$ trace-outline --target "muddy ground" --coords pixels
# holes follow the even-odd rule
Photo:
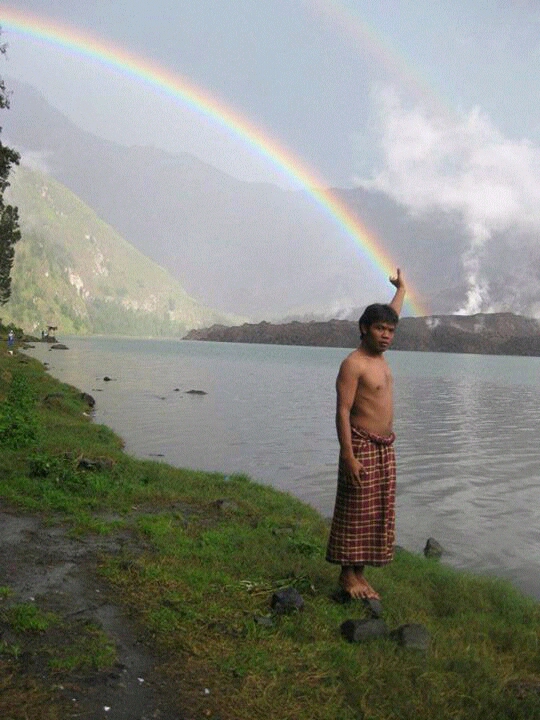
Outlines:
[[[29,699],[29,708],[23,709],[24,702],[17,700],[17,692],[27,686],[29,698],[33,693],[36,685],[46,689],[47,705],[41,717],[76,718],[88,720],[187,720],[190,716],[175,706],[175,699],[155,674],[156,663],[140,633],[121,607],[115,604],[111,591],[97,573],[98,560],[105,555],[129,552],[130,557],[144,550],[127,530],[104,537],[99,536],[71,537],[66,527],[37,516],[21,515],[0,505],[0,586],[4,594],[0,603],[0,609],[5,609],[10,604],[31,603],[44,612],[50,612],[62,619],[61,625],[36,633],[18,633],[5,622],[0,622],[0,647],[16,648],[0,671],[4,675],[1,694],[14,698],[20,709],[10,710],[8,718],[39,718]],[[50,667],[51,648],[77,643],[85,629],[94,625],[102,629],[116,647],[117,663],[106,671],[91,669],[66,672],[52,672]]]

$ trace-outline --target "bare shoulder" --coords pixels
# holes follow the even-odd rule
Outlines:
[[[362,351],[361,349],[356,349],[347,356],[341,363],[339,374],[341,377],[360,376],[366,367],[367,361],[366,355]]]

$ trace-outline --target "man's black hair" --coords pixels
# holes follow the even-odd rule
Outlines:
[[[389,305],[376,303],[366,307],[359,321],[360,334],[363,336],[362,327],[368,328],[373,324],[381,322],[397,326],[399,319],[398,313]]]

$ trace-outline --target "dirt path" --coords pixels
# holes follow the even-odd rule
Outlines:
[[[92,720],[183,720],[186,716],[174,709],[174,701],[153,674],[155,663],[134,627],[121,608],[112,601],[110,593],[96,572],[98,557],[122,552],[127,545],[133,551],[133,540],[129,533],[121,532],[104,537],[94,536],[79,539],[68,536],[66,529],[35,516],[18,515],[0,506],[0,588],[10,588],[8,597],[2,599],[0,607],[29,602],[41,611],[53,613],[62,619],[62,625],[35,634],[17,633],[9,625],[0,622],[0,643],[17,648],[14,683],[35,678],[53,691],[53,695],[63,709],[59,717]],[[95,670],[67,672],[52,674],[49,667],[50,648],[77,643],[79,634],[88,633],[88,627],[100,627],[116,647],[118,661],[113,669],[105,672]]]

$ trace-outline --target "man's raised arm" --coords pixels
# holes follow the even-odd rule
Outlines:
[[[401,312],[406,292],[404,280],[402,276],[399,268],[397,268],[397,273],[395,277],[390,277],[389,279],[390,283],[396,287],[396,291],[394,296],[389,305],[391,307],[396,311],[399,317]]]

